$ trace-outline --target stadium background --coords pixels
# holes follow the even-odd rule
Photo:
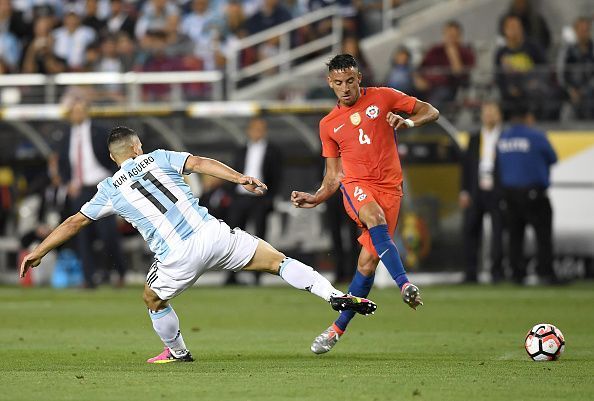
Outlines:
[[[460,158],[469,132],[479,127],[478,113],[482,99],[500,99],[496,82],[495,51],[503,44],[498,25],[510,2],[490,0],[317,2],[279,2],[292,18],[271,28],[245,23],[245,30],[218,40],[216,47],[212,35],[196,36],[186,49],[167,56],[169,63],[150,62],[160,50],[162,35],[183,34],[183,20],[191,11],[191,1],[122,1],[129,15],[141,21],[153,3],[164,3],[179,20],[174,29],[151,19],[154,26],[131,36],[135,61],[126,69],[124,53],[112,55],[103,47],[113,34],[97,34],[98,41],[89,42],[79,64],[66,57],[62,71],[54,75],[23,70],[23,62],[10,63],[10,46],[3,45],[0,52],[3,73],[0,77],[2,109],[0,113],[0,186],[1,202],[0,275],[2,282],[15,282],[22,235],[38,223],[37,212],[43,192],[48,157],[64,129],[65,104],[71,96],[83,96],[92,101],[92,117],[109,125],[125,124],[138,130],[147,152],[160,147],[188,151],[229,162],[234,149],[245,141],[245,129],[250,116],[261,115],[269,121],[269,139],[284,149],[285,162],[283,183],[270,218],[267,241],[330,274],[336,262],[321,208],[311,211],[293,210],[288,201],[291,189],[316,190],[323,172],[317,128],[320,118],[335,105],[325,81],[325,60],[342,49],[360,48],[359,61],[363,63],[368,85],[386,86],[393,52],[403,44],[410,50],[413,68],[418,68],[425,52],[441,40],[442,24],[455,19],[463,28],[463,41],[473,49],[477,61],[468,71],[468,83],[460,87],[454,99],[444,104],[439,123],[399,134],[399,151],[404,165],[406,198],[397,236],[410,270],[428,273],[427,280],[455,281],[461,278],[461,215],[458,205]],[[550,96],[543,100],[552,112],[539,118],[537,125],[547,131],[561,159],[553,171],[551,197],[553,202],[556,267],[564,276],[591,277],[594,251],[594,121],[577,118],[565,94],[562,76],[564,50],[572,43],[572,23],[578,17],[593,18],[594,2],[585,0],[563,1],[532,1],[533,10],[543,15],[551,35],[546,64],[536,67],[541,80],[548,82]],[[24,23],[49,15],[58,27],[66,15],[74,14],[87,23],[94,21],[84,12],[88,2],[35,1],[32,9],[26,1],[12,1],[13,16],[21,10]],[[130,232],[124,243],[133,278],[142,278],[152,258],[140,237]],[[225,9],[239,5],[246,14],[260,10],[265,1],[211,1],[214,18],[225,21]],[[26,31],[14,32],[3,30],[3,42],[16,44],[23,58],[30,40]],[[108,18],[110,1],[97,1],[96,19]],[[191,183],[198,197],[204,190],[204,184],[195,176]],[[120,59],[117,70],[107,66],[106,59]],[[533,251],[529,240],[527,252]]]

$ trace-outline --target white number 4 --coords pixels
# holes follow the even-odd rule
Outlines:
[[[362,128],[359,128],[359,140],[360,144],[371,144],[371,141],[369,137],[364,132]]]
[[[360,187],[356,186],[355,189],[354,193],[354,197],[358,199],[358,201],[363,201],[366,197],[367,196]]]

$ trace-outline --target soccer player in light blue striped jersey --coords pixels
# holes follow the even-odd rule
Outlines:
[[[256,178],[243,175],[218,161],[182,152],[159,150],[144,154],[140,140],[132,128],[116,127],[111,130],[108,140],[110,156],[120,168],[115,174],[99,183],[96,195],[76,214],[69,217],[23,260],[19,274],[23,278],[29,269],[38,265],[46,254],[72,237],[93,221],[112,214],[118,214],[133,225],[144,238],[155,255],[155,260],[148,272],[143,295],[154,329],[165,345],[164,352],[146,361],[152,363],[186,362],[194,360],[183,340],[179,326],[179,320],[169,301],[195,283],[202,274],[210,270],[239,270],[262,271],[278,275],[293,287],[311,292],[329,302],[334,310],[351,310],[366,315],[374,312],[377,306],[367,299],[346,295],[333,287],[326,279],[309,266],[285,256],[266,242],[237,228],[233,229],[223,222],[212,217],[193,195],[182,174],[200,173],[214,176],[242,185],[250,192],[262,195],[267,186]]]

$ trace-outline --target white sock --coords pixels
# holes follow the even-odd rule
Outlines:
[[[164,343],[171,351],[175,357],[182,357],[186,355],[188,351],[185,344],[179,328],[179,320],[177,315],[170,304],[165,309],[155,312],[149,310],[149,314],[151,318],[154,330]]]
[[[330,282],[311,267],[291,258],[285,258],[281,263],[279,269],[279,276],[288,283],[295,288],[308,291],[322,298],[327,301],[329,301],[331,296],[341,296],[345,294],[334,288]]]

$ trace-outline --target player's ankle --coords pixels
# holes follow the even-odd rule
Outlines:
[[[346,327],[344,330],[340,328],[335,324],[337,323],[333,323],[333,328],[339,336],[342,336],[346,330]]]

